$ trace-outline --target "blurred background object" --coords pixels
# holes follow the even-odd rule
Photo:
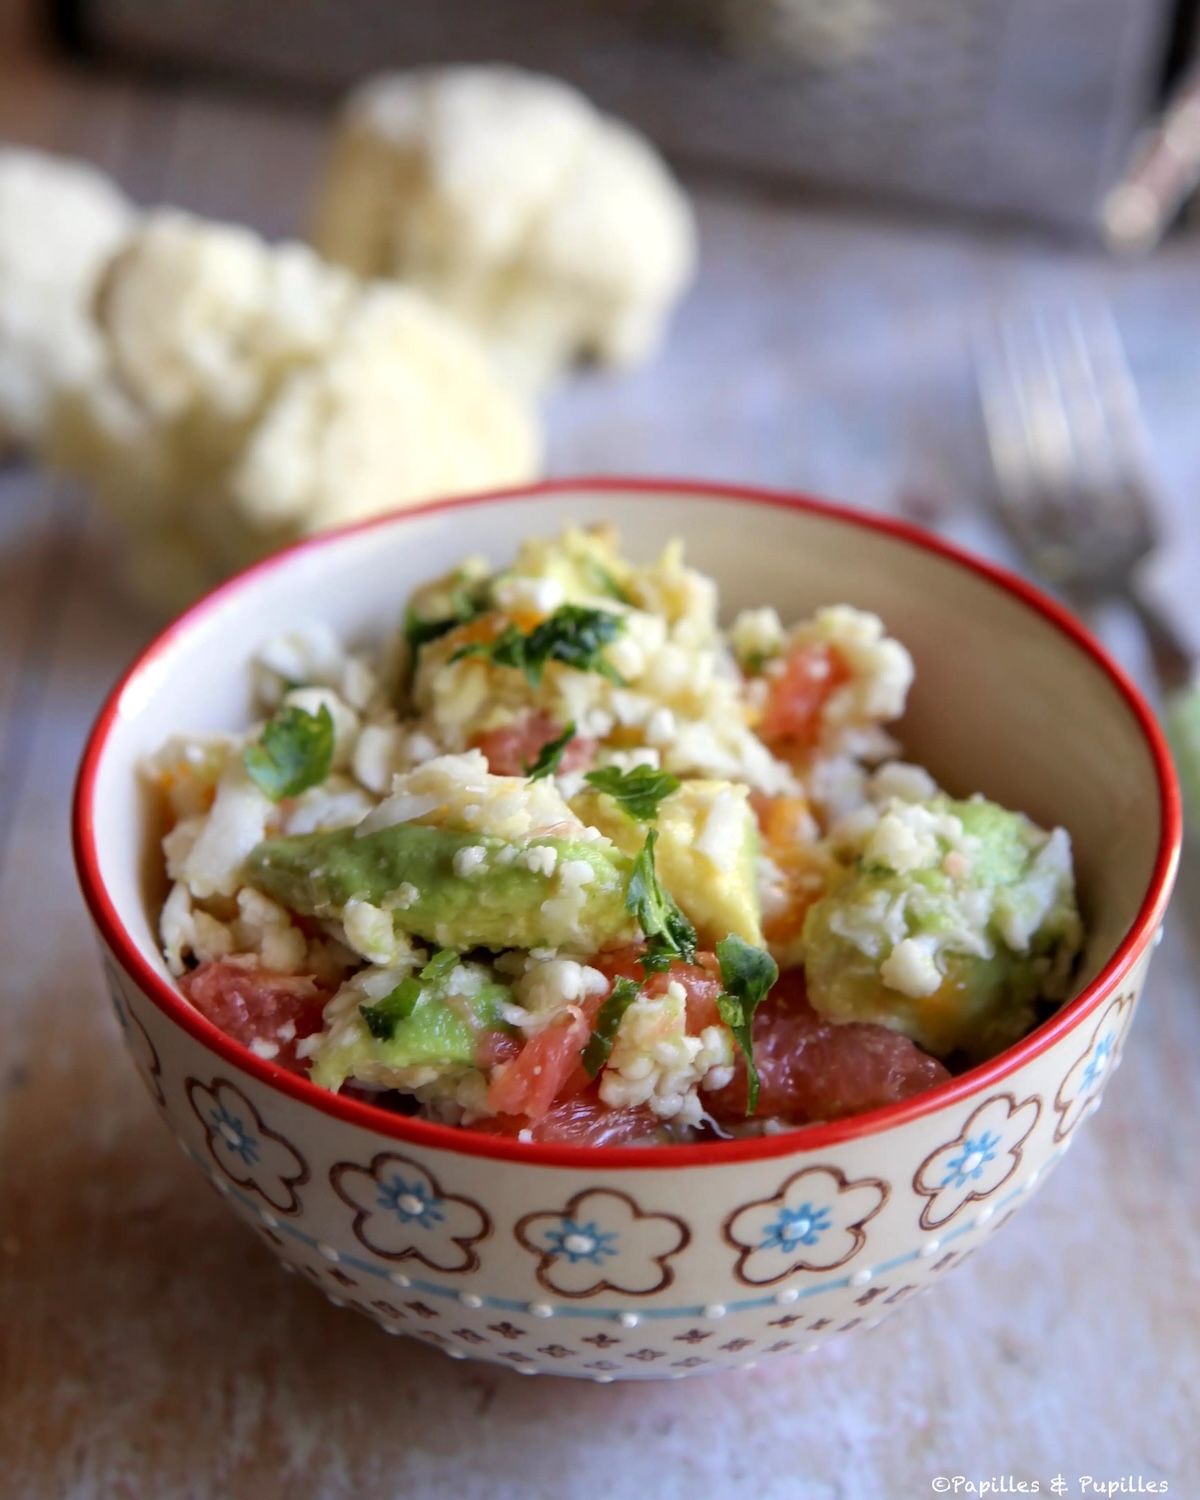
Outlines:
[[[1200,832],[1200,685],[1197,657],[1157,597],[1147,573],[1163,537],[1148,459],[1148,444],[1138,398],[1120,334],[1108,308],[1101,303],[1009,313],[996,328],[983,331],[976,340],[976,372],[995,477],[996,514],[1034,575],[1085,615],[1108,603],[1130,610],[1142,630],[1163,703],[1163,716],[1180,778],[1189,833]]]
[[[418,288],[481,336],[504,373],[523,389],[538,390],[581,361],[631,368],[657,351],[668,314],[692,276],[696,257],[694,218],[686,195],[646,138],[619,120],[600,114],[584,96],[558,79],[510,67],[471,65],[377,74],[355,88],[340,110],[317,195],[312,237],[318,253],[364,277],[393,277]]]
[[[0,148],[0,452],[30,450],[43,440],[50,424],[54,389],[87,381],[99,365],[99,342],[90,323],[89,304],[99,269],[132,223],[132,207],[110,180],[83,164],[32,151]]]
[[[1194,63],[1176,84],[1161,119],[1147,129],[1136,144],[1130,166],[1103,201],[1102,222],[1105,241],[1115,253],[1132,256],[1143,255],[1154,249],[1200,182],[1200,63]]]
[[[79,53],[140,62],[179,73],[218,73],[330,94],[385,66],[417,67],[473,59],[503,61],[559,75],[681,156],[861,192],[1038,219],[1072,229],[1095,225],[1102,202],[1124,165],[1131,141],[1161,99],[1165,57],[1185,56],[1195,32],[1195,0],[771,0],[447,0],[435,8],[380,0],[204,0],[57,0],[51,12],[58,35]]]

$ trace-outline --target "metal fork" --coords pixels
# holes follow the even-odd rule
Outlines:
[[[1164,702],[1164,718],[1195,830],[1200,830],[1200,695],[1196,658],[1153,596],[1146,571],[1160,539],[1138,398],[1115,322],[1106,306],[1009,316],[976,338],[974,351],[977,381],[995,476],[995,512],[1031,569],[1081,611],[1117,601],[1133,611],[1142,625]]]

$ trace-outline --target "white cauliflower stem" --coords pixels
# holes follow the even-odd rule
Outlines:
[[[504,67],[457,67],[376,77],[354,91],[343,111],[317,204],[313,239],[323,254],[365,276],[391,276],[418,286],[477,330],[491,344],[504,368],[527,387],[541,384],[574,359],[589,357],[617,365],[638,362],[656,347],[664,320],[693,273],[695,232],[689,202],[653,147],[630,127],[597,112],[581,94],[558,80]]]

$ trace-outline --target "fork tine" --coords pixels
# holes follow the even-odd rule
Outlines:
[[[1123,455],[1116,441],[1111,418],[1098,375],[1087,322],[1076,306],[1066,311],[1056,342],[1055,361],[1063,399],[1073,437],[1077,478],[1087,503],[1101,509],[1111,509],[1115,491],[1123,484],[1125,473]]]
[[[1155,532],[1136,394],[1115,323],[1104,309],[1069,308],[1052,314],[1040,309],[1010,311],[974,343],[977,380],[997,483],[995,500],[1003,522],[1037,570],[1065,586],[1092,593],[1152,549]]]
[[[1030,493],[1033,477],[1021,417],[1014,398],[1015,380],[1000,339],[999,327],[980,325],[972,331],[971,350],[984,421],[984,429],[998,486],[998,500],[1006,506],[1011,498],[1019,499]]]
[[[1149,501],[1149,464],[1145,428],[1136,388],[1116,321],[1107,305],[1101,305],[1090,314],[1085,324],[1077,319],[1077,338],[1107,429],[1118,477],[1125,492],[1124,507],[1127,513],[1136,508],[1144,525],[1152,523]]]
[[[1014,389],[1034,472],[1046,501],[1057,511],[1068,499],[1077,474],[1077,458],[1066,404],[1057,370],[1054,345],[1045,315],[1038,311],[1023,320],[1007,317],[1003,332],[1014,376]]]

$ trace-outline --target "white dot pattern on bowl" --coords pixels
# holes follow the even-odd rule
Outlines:
[[[457,1222],[446,1226],[445,1205],[473,1181],[436,1180],[417,1201],[416,1168],[405,1172],[391,1212],[414,1227],[408,1244],[400,1238],[381,1251],[351,1229],[341,1202],[332,1217],[319,1192],[332,1169],[313,1154],[307,1182],[297,1173],[294,1209],[281,1189],[270,1207],[262,1203],[262,1181],[223,1180],[204,1153],[180,1142],[290,1273],[302,1269],[333,1306],[367,1314],[391,1335],[411,1335],[457,1359],[482,1359],[527,1374],[574,1374],[606,1385],[632,1376],[680,1379],[725,1367],[754,1368],[773,1353],[810,1353],[830,1338],[858,1327],[876,1328],[893,1307],[916,1296],[971,1253],[985,1227],[1003,1221],[1070,1141],[1031,1153],[996,1190],[984,1185],[965,1212],[905,1241],[895,1209],[912,1211],[906,1182],[883,1183],[894,1241],[880,1242],[867,1224],[856,1248],[836,1262],[823,1245],[797,1266],[795,1239],[807,1246],[841,1227],[832,1185],[832,1225],[812,1191],[815,1165],[794,1204],[766,1182],[751,1189],[762,1196],[761,1240],[779,1241],[777,1267],[755,1265],[747,1276],[706,1282],[725,1297],[690,1306],[684,1287],[706,1287],[688,1248],[708,1237],[677,1202],[610,1187],[589,1187],[581,1205],[569,1197],[521,1203],[537,1220],[527,1238],[556,1263],[545,1278],[530,1264],[524,1297],[519,1279],[504,1287],[491,1281],[500,1248],[517,1232],[515,1207],[507,1224],[484,1196],[483,1205],[494,1214],[479,1242],[466,1292],[451,1274],[472,1257],[445,1248],[469,1237]],[[955,1145],[954,1169],[974,1186],[987,1153],[963,1127],[966,1109],[946,1110],[926,1138],[939,1152]],[[294,1122],[273,1117],[266,1089],[249,1124],[270,1139],[278,1126],[295,1131]],[[572,1257],[597,1269],[572,1283],[561,1273]],[[642,1251],[634,1276],[626,1258],[626,1239]],[[167,1095],[174,1093],[178,1074],[167,1055]],[[790,1160],[775,1171],[785,1187],[796,1170]],[[720,1207],[728,1225],[742,1207]],[[552,1295],[530,1298],[536,1281]],[[752,1236],[739,1221],[737,1245]],[[307,1153],[307,1140],[296,1130],[297,1145]],[[659,1295],[673,1285],[676,1297]],[[849,1188],[859,1181],[848,1169]]]

